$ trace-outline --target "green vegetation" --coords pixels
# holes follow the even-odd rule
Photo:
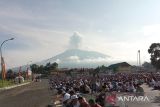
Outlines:
[[[11,80],[7,81],[9,80],[2,80],[4,81],[0,80],[0,88],[10,86],[14,85],[15,83]]]
[[[31,70],[33,73],[42,74],[50,74],[52,72],[56,72],[58,69],[58,64],[56,62],[51,64],[50,62],[48,63],[44,66],[42,65],[33,64],[30,66]]]
[[[16,85],[18,84],[14,83],[14,81],[12,80],[2,80],[4,81],[0,80],[0,88],[5,87]],[[23,83],[31,82],[31,80],[24,80],[26,81],[22,82]]]
[[[160,68],[160,43],[152,43],[149,49],[148,48],[148,53],[151,54],[151,58],[150,58],[152,66],[153,65],[158,71]]]

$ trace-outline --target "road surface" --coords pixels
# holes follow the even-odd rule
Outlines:
[[[49,92],[48,87],[48,83],[47,79],[45,79],[40,82],[34,82],[30,84],[24,86],[16,87],[16,88],[4,91],[1,91],[0,94],[0,107],[46,107],[47,105],[51,103],[51,94]]]

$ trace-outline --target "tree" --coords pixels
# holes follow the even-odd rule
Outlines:
[[[14,77],[13,74],[14,74],[13,70],[9,69],[6,74],[8,75],[6,75],[8,80],[11,79],[15,78]]]
[[[54,70],[58,68],[58,64],[55,62],[51,64],[50,69],[53,70]]]
[[[34,73],[38,73],[38,72],[39,68],[38,70],[39,66],[36,64],[32,64],[30,67],[32,72]]]
[[[149,49],[148,48],[148,53],[151,54],[151,59],[150,57],[151,63],[157,70],[160,69],[160,43],[152,43]]]
[[[38,72],[36,73],[43,74],[44,74],[44,66],[42,65],[41,64],[38,68]]]
[[[51,64],[50,62],[48,63],[44,66],[42,65],[32,64],[30,67],[33,72],[34,73],[40,74],[38,73],[43,74],[49,74],[53,71],[57,71],[58,65],[56,62]]]
[[[48,63],[44,66],[45,71],[49,71],[50,69],[51,63],[50,62]]]
[[[50,72],[54,72],[58,71],[58,63],[55,62],[51,64],[50,67]]]

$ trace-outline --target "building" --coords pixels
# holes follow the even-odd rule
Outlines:
[[[117,73],[126,72],[128,73],[131,72],[131,68],[132,66],[126,62],[120,62],[122,63],[113,64],[108,67],[108,68],[114,72],[119,72]]]

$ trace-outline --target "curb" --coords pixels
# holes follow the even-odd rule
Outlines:
[[[7,87],[0,88],[0,91],[6,90],[14,88],[21,86],[26,85],[32,82],[26,82],[28,83],[24,83],[20,84]]]

